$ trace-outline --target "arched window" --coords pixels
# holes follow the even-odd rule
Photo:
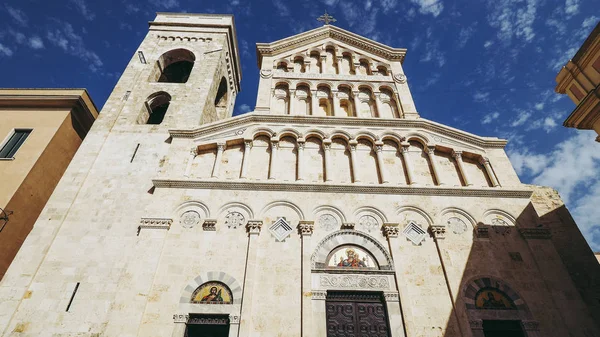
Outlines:
[[[195,61],[195,56],[191,51],[184,49],[176,49],[164,53],[157,61],[155,69],[152,76],[152,80],[157,82],[174,83],[186,83],[189,77]]]
[[[194,291],[190,300],[191,303],[214,304],[233,304],[233,298],[232,293],[228,286],[221,282],[214,281],[210,281],[201,285]]]
[[[138,124],[155,124],[153,125],[161,124],[164,118],[170,104],[171,97],[168,93],[160,91],[149,96],[145,103],[145,106],[142,110],[138,119]]]
[[[378,66],[377,69],[378,74],[383,76],[387,76],[388,74],[387,70],[385,66]]]
[[[288,70],[287,63],[283,62],[279,62],[276,67],[276,69],[284,72],[288,72]]]
[[[299,73],[304,73],[305,71],[304,57],[299,56],[294,59],[294,72]]]

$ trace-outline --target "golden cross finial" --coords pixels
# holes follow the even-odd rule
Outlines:
[[[332,23],[337,21],[336,19],[328,14],[326,10],[325,13],[325,14],[317,18],[318,21],[320,21],[324,22],[324,25],[329,25],[330,21]]]

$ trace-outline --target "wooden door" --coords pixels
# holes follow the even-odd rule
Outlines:
[[[328,292],[326,300],[327,337],[390,337],[386,308],[381,294],[373,293],[347,292]]]

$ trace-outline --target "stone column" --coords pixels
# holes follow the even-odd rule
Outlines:
[[[255,286],[255,282],[257,270],[257,246],[256,242],[260,233],[263,224],[262,220],[248,220],[246,227],[248,235],[248,242],[244,280],[242,296],[241,318],[239,326],[239,336],[250,336],[252,329],[252,314],[253,290]]]
[[[429,159],[433,170],[433,172],[435,179],[437,185],[443,185],[443,183],[440,178],[439,169],[435,156],[435,146],[428,146],[427,150]]]
[[[309,73],[311,68],[310,56],[308,56],[304,58],[304,65],[305,73]]]
[[[249,164],[250,156],[250,152],[253,144],[253,140],[251,139],[244,139],[244,151],[241,169],[240,174],[240,178],[247,178],[247,173]]]
[[[403,144],[402,147],[402,155],[406,169],[407,174],[408,178],[408,184],[411,185],[417,184],[415,183],[412,165],[409,155],[409,145],[407,144]]]
[[[217,151],[213,168],[212,175],[210,175],[214,178],[218,178],[220,169],[222,154],[225,148],[225,143],[217,143]]]
[[[189,158],[187,163],[184,175],[185,177],[189,177],[191,173],[191,169],[195,158],[198,154],[197,149],[197,147],[194,147],[190,152]]]
[[[297,143],[297,180],[300,181],[304,180],[304,157],[305,139],[303,138],[298,138]]]
[[[500,186],[500,185],[495,175],[488,158],[486,157],[480,157],[480,158],[479,162],[483,165],[489,178],[492,183],[493,187],[497,187]]]
[[[317,96],[317,90],[311,90],[311,111],[310,115],[317,115],[317,113],[319,110],[319,100]]]
[[[382,141],[378,141],[376,142],[375,143],[375,148],[377,160],[378,167],[381,180],[382,183],[385,184],[389,182],[388,175],[387,171],[384,164],[383,155],[383,143]]]
[[[230,314],[229,316],[230,328],[229,332],[228,337],[238,337],[239,332],[240,316],[236,314]]]
[[[333,91],[332,89],[332,96],[333,106],[332,108],[333,112],[333,116],[341,116],[341,113],[340,100],[338,96],[338,92],[337,90]]]
[[[462,160],[462,151],[453,151],[452,155],[455,159],[458,165],[460,173],[466,186],[471,186],[470,180],[469,180],[467,172],[465,171],[464,164]]]
[[[313,336],[312,329],[312,316],[311,293],[312,288],[311,257],[312,254],[311,249],[311,237],[313,233],[314,225],[314,221],[300,220],[298,227],[299,234],[301,235],[301,240],[302,254],[301,258],[302,262],[301,271],[301,279],[302,295],[301,299],[302,303],[302,312],[301,316],[302,328],[302,336],[311,337]]]
[[[359,91],[353,91],[352,94],[353,94],[354,104],[354,113],[355,117],[362,117],[359,116],[359,112],[360,102],[358,96]]]
[[[289,115],[293,115],[295,114],[296,106],[296,90],[290,88],[289,91]]]
[[[271,154],[270,158],[269,177],[268,179],[272,180],[277,178],[275,173],[277,160],[278,144],[278,139],[276,138],[271,138]]]
[[[324,139],[323,141],[323,145],[325,164],[325,181],[332,181],[332,178],[331,180],[333,174],[332,170],[330,149],[331,147],[331,140],[329,139]]]
[[[181,337],[185,335],[185,333],[187,322],[189,318],[189,314],[175,314],[173,315],[174,323],[174,329],[173,327],[172,337]]]
[[[391,336],[405,337],[404,329],[402,308],[401,301],[401,292],[384,292],[384,296],[389,317]],[[390,252],[393,254],[391,247],[397,248],[398,244],[396,241],[400,231],[398,223],[384,223],[382,229],[390,248]],[[395,268],[396,280],[399,280],[398,272]],[[404,290],[404,288],[398,286],[398,283],[395,288]]]
[[[377,115],[372,117],[376,117],[381,118],[382,105],[381,98],[381,93],[379,92],[375,92],[377,93],[374,93],[375,98],[375,102],[377,113]]]
[[[325,55],[320,55],[320,59],[321,69],[320,73],[325,73],[327,72],[325,68],[327,67],[327,63],[326,60],[327,56]]]
[[[341,74],[341,69],[343,57],[344,56],[337,54],[341,51],[337,50],[336,51],[336,64],[335,68],[337,69],[337,73],[340,74]]]
[[[354,184],[360,182],[359,167],[358,163],[357,162],[357,152],[356,154],[357,146],[358,142],[356,140],[352,140],[349,142],[351,159],[351,164],[352,168],[351,168],[353,180]]]
[[[310,330],[313,334],[307,334],[307,336],[322,337],[327,337],[326,308],[326,290],[312,290],[311,308],[312,314],[312,326]]]

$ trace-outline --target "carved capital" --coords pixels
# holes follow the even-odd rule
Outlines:
[[[310,293],[312,294],[312,299],[315,300],[325,300],[327,292],[326,291],[318,290],[314,290]]]
[[[521,325],[524,331],[539,331],[539,322],[535,321],[521,321]]]
[[[409,145],[402,145],[402,153],[404,154],[408,154],[409,150]]]
[[[489,165],[489,158],[481,156],[479,159],[479,163],[483,165]]]
[[[483,321],[481,320],[470,320],[469,323],[472,330],[483,330]]]
[[[386,302],[399,302],[399,293],[397,292],[384,292],[384,297]]]
[[[189,315],[185,314],[174,314],[173,317],[175,323],[187,323],[188,319],[189,319]]]
[[[431,156],[433,156],[435,153],[435,146],[428,146],[427,149],[427,153]]]
[[[475,230],[476,237],[482,239],[489,239],[489,226],[484,224],[480,222],[480,223],[477,224]]]
[[[309,236],[313,234],[314,228],[314,221],[302,220],[301,220],[298,225],[298,230],[300,235],[305,236]]]
[[[399,231],[399,224],[397,223],[384,223],[382,228],[383,230],[384,235],[388,238],[393,238],[398,237]]]
[[[519,228],[519,231],[522,237],[527,240],[534,239],[550,239],[552,236],[551,230],[549,228],[545,227],[538,227],[536,228]]]
[[[437,225],[434,225],[430,226],[430,231],[432,235],[433,238],[437,240],[444,239],[445,239],[446,229],[446,227],[444,226]]]
[[[244,142],[245,148],[250,149],[252,148],[253,144],[253,140],[251,139],[245,139]]]
[[[298,149],[303,150],[304,150],[305,146],[305,142],[303,141],[298,140],[297,143]]]
[[[217,219],[205,219],[202,225],[203,230],[206,231],[216,231],[216,227]]]
[[[240,322],[240,316],[238,315],[230,314],[229,317],[229,323],[232,324],[239,324]]]
[[[332,142],[331,139],[324,139],[322,143],[323,145],[324,150],[330,150]]]
[[[217,143],[217,151],[219,152],[223,152],[225,150],[226,146],[226,144],[224,143]]]
[[[462,151],[453,151],[452,154],[453,157],[458,160],[462,160]]]
[[[199,148],[195,147],[190,150],[190,154],[192,157],[196,157],[198,154],[198,149]]]
[[[271,138],[270,142],[271,148],[272,149],[278,149],[279,147],[279,140],[276,138]]]
[[[261,220],[249,220],[246,225],[247,232],[251,235],[256,235],[260,234],[261,229],[263,224],[263,221]]]

